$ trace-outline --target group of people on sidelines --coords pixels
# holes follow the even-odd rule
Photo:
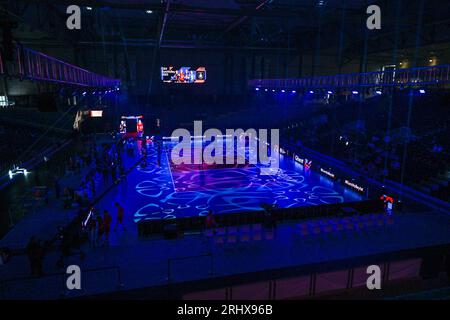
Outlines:
[[[102,214],[98,213],[95,208],[91,208],[91,214],[86,224],[86,229],[89,235],[89,243],[91,247],[108,246],[109,242],[109,238],[113,219],[109,211],[105,209]],[[116,201],[115,206],[117,210],[116,223],[114,227],[114,231],[117,231],[119,227],[124,231],[126,231],[126,228],[124,224],[124,215],[125,211],[123,207]]]

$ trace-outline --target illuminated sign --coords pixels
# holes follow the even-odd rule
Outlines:
[[[348,180],[345,180],[344,183],[350,187],[351,187],[356,190],[360,192],[364,193],[364,187],[360,186],[357,184]]]
[[[294,160],[298,163],[302,164],[305,168],[306,169],[310,169],[312,164],[312,160],[305,158],[305,159],[298,157],[300,156],[294,155]]]
[[[140,115],[138,116],[122,116],[121,119],[122,119],[119,126],[119,132],[123,134],[131,133],[132,134],[137,133],[137,137],[142,137],[144,132],[144,125],[142,121],[143,117],[144,116]],[[134,128],[136,128],[135,132]],[[129,123],[126,122],[129,121]]]
[[[320,172],[334,179],[335,179],[335,174],[329,171],[322,168],[320,168]]]
[[[13,179],[14,176],[18,174],[24,174],[22,175],[27,176],[29,172],[28,173],[27,169],[18,167],[14,167],[13,169],[8,171],[9,178],[12,179]]]
[[[161,67],[161,78],[163,82],[168,83],[204,83],[206,79],[206,67],[199,67],[194,70],[191,70],[191,67],[182,67],[178,69],[172,66],[166,67]]]
[[[102,117],[103,115],[103,111],[101,110],[91,110],[90,113],[90,117]]]
[[[139,119],[143,119],[143,116],[141,115],[139,116],[122,116],[121,119],[125,119],[129,120],[132,119],[130,120],[134,119],[136,120]]]

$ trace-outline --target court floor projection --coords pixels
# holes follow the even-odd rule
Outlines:
[[[216,214],[222,214],[248,211],[261,210],[262,203],[273,204],[282,208],[349,202],[363,200],[363,196],[311,170],[305,170],[302,165],[294,162],[290,156],[281,158],[279,175],[261,175],[258,166],[249,164],[241,165],[181,165],[177,166],[169,162],[170,152],[173,144],[165,142],[160,159],[162,165],[158,167],[158,156],[155,147],[151,144],[148,148],[148,161],[145,167],[138,166],[128,175],[126,185],[126,205],[134,211],[134,222],[152,219],[167,219],[206,215],[210,208]],[[130,164],[137,161],[136,155],[125,155],[125,162]]]

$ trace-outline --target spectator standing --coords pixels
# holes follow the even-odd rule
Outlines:
[[[43,254],[40,242],[34,235],[30,239],[26,249],[27,254],[30,265],[30,272],[31,276],[41,276],[42,274],[42,262]]]
[[[88,223],[89,238],[89,242],[91,247],[97,247],[98,243],[97,244],[98,238],[98,230],[99,228],[97,223],[97,219],[93,214],[90,219]]]
[[[117,168],[115,163],[113,163],[111,167],[111,172],[112,182],[115,183],[116,183],[117,177]]]
[[[96,240],[97,245],[103,245],[104,237],[104,233],[105,229],[104,222],[101,216],[99,215],[98,214],[96,221],[97,219],[97,242]]]
[[[105,243],[107,245],[109,245],[109,237],[111,226],[112,221],[112,217],[111,216],[107,210],[104,210],[103,220],[104,224]]]
[[[126,229],[123,222],[124,216],[124,208],[117,202],[116,201],[115,206],[117,209],[117,218],[116,225],[114,231],[117,231],[118,226],[121,225],[124,232]]]
[[[217,223],[216,223],[214,215],[212,210],[209,210],[208,214],[207,214],[205,223],[206,225],[206,229],[213,229],[214,234],[216,232],[215,228],[217,227]]]

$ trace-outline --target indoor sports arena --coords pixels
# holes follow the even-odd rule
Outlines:
[[[183,301],[182,315],[193,315],[192,302],[257,300],[261,304],[272,303],[276,314],[278,302],[290,300],[429,300],[450,298],[450,30],[448,1],[284,0],[43,0],[0,0],[0,275],[0,300],[156,300]],[[267,313],[268,308],[249,308],[248,312]]]

